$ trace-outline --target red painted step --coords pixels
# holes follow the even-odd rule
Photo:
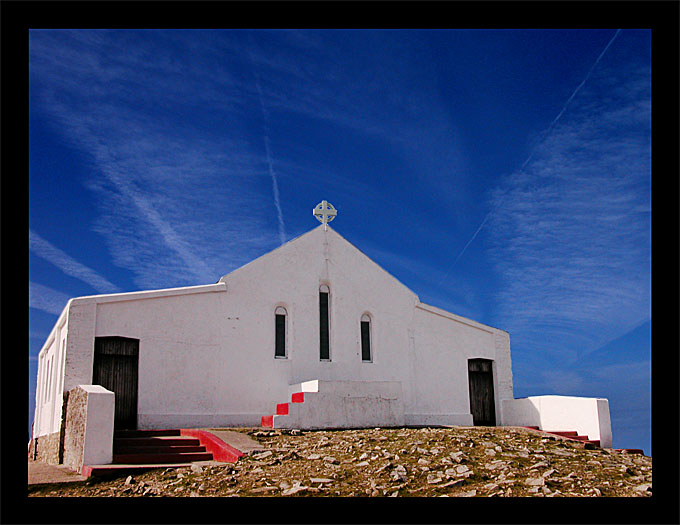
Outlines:
[[[199,452],[195,453],[173,453],[153,454],[149,453],[135,454],[113,454],[113,463],[124,464],[155,464],[178,463],[184,463],[196,461],[209,461],[213,460],[213,454],[206,452]]]
[[[115,431],[114,438],[144,438],[151,437],[174,436],[180,436],[180,429],[157,429],[155,430],[119,430]]]
[[[545,432],[565,437],[577,437],[578,433],[575,431],[545,431]]]
[[[587,435],[580,435],[575,431],[547,431],[541,430],[536,426],[524,426],[524,428],[535,430],[542,433],[550,434],[559,436],[569,440],[582,442],[583,444],[594,446],[600,448],[600,440],[590,440]]]
[[[176,453],[199,452],[207,452],[206,447],[201,445],[189,446],[115,446],[114,444],[113,454],[153,454]]]
[[[126,472],[137,472],[165,466],[188,465],[195,461],[214,461],[235,463],[244,454],[210,432],[199,429],[141,430],[115,432],[113,462],[107,465],[84,465],[81,472],[85,477]]]
[[[303,403],[304,401],[304,392],[301,392],[297,393],[293,393],[291,397],[291,402],[294,403]]]
[[[268,428],[273,428],[273,416],[276,415],[289,415],[289,403],[281,403],[276,405],[276,413],[273,415],[262,416],[261,421],[261,427]],[[292,394],[290,403],[304,403],[304,392],[298,392]]]
[[[84,465],[82,468],[81,474],[85,477],[96,476],[132,474],[141,473],[150,470],[162,467],[179,466],[183,464],[172,463],[174,464],[156,465],[132,464],[121,465],[114,464],[94,466]]]
[[[200,445],[200,441],[196,438],[170,437],[153,437],[149,438],[114,438],[114,448],[116,445],[123,446],[184,446],[182,445],[191,446]]]
[[[240,457],[244,456],[244,453],[225,442],[214,434],[200,429],[181,429],[181,435],[184,436],[198,438],[202,446],[206,448],[207,452],[212,453],[214,461],[235,463]]]

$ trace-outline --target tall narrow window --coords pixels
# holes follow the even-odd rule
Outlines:
[[[320,331],[320,360],[330,360],[329,341],[329,289],[327,285],[322,285],[319,290]]]
[[[47,380],[46,401],[50,401],[51,397],[52,372],[52,364],[53,360],[51,357],[48,362],[47,372],[48,374]]]
[[[275,358],[286,358],[286,317],[287,313],[284,307],[277,307],[275,311]]]
[[[371,335],[370,318],[367,314],[363,314],[361,320],[361,343],[362,361],[367,362],[372,361],[371,348]]]

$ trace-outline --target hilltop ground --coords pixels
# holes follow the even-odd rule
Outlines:
[[[29,496],[129,496],[210,497],[269,496],[368,496],[407,497],[411,496],[488,497],[557,497],[650,496],[652,492],[652,462],[650,457],[587,447],[580,443],[515,427],[454,427],[450,428],[410,428],[316,431],[237,429],[258,440],[265,448],[239,459],[236,464],[215,463],[149,471],[140,474],[57,485],[51,484],[29,486]]]

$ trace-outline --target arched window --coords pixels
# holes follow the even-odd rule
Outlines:
[[[287,312],[285,308],[280,306],[275,309],[275,358],[287,358],[286,347],[286,336]]]
[[[361,318],[360,326],[361,330],[361,353],[363,362],[372,362],[371,343],[371,320],[369,314],[363,314]]]
[[[320,323],[320,360],[330,361],[329,334],[329,295],[330,293],[328,285],[321,285],[319,289],[319,301]]]

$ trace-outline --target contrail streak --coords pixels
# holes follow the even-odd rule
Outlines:
[[[554,120],[552,121],[544,138],[545,139],[565,111],[572,100],[590,77],[594,69],[600,61],[613,42],[621,31],[621,29],[617,29],[616,33],[614,35],[597,58],[589,70],[587,74],[581,83],[577,87],[567,101],[562,109]]]
[[[99,292],[104,293],[119,292],[120,288],[90,268],[78,262],[61,250],[57,248],[45,240],[33,231],[29,230],[29,250],[58,268],[66,274],[76,278],[86,283]]]
[[[590,77],[593,71],[622,29],[617,29],[615,33],[588,71],[585,77],[567,100],[561,110],[555,118],[550,124],[541,138],[532,149],[530,153],[519,169],[519,173],[526,167],[538,146],[545,141],[552,131],[554,127],[560,119],[572,100]],[[448,275],[452,268],[465,252],[484,226],[494,210],[493,209],[487,213],[482,222],[468,242],[455,259],[451,266],[447,271],[438,284],[441,284]],[[500,206],[507,193],[500,198],[497,207]]]
[[[269,136],[268,115],[264,102],[264,98],[256,68],[254,68],[257,92],[264,123],[264,136],[265,150],[269,173],[272,180],[272,184],[274,200],[277,212],[279,237],[282,245],[286,240],[285,226],[280,201],[277,177],[273,168],[270,140]]]

